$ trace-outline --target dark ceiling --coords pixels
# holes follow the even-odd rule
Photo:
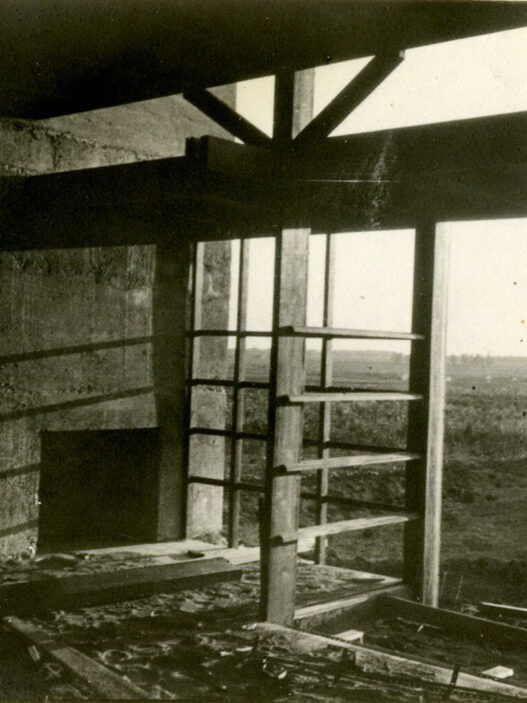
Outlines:
[[[13,117],[44,118],[179,93],[188,88],[208,87],[275,73],[281,69],[299,69],[376,53],[386,49],[405,48],[527,25],[527,2],[496,2],[472,1],[430,2],[358,0],[0,0],[0,22],[2,41],[2,60],[0,66],[0,114]]]

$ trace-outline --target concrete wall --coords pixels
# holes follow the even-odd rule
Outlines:
[[[156,252],[153,246],[5,253],[0,255],[0,556],[34,553],[37,538],[40,443],[40,430],[107,429],[158,426],[160,407],[151,389],[154,381],[152,344],[139,338],[152,336],[154,283],[156,279]],[[226,136],[196,110],[177,97],[35,123],[0,119],[0,174],[33,174],[98,166],[183,154],[185,137],[209,133]],[[174,289],[169,308],[179,316],[179,328],[184,328],[186,281],[165,279],[163,294],[165,301]],[[182,253],[176,249],[172,252],[179,278],[183,269],[177,265]],[[224,100],[234,100],[234,88],[223,89]],[[175,523],[167,526],[163,537],[174,535]]]

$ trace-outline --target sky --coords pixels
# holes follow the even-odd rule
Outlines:
[[[372,95],[332,133],[338,135],[527,110],[527,28],[409,50],[404,61]],[[451,237],[450,286],[448,321],[448,354],[527,355],[527,220],[492,221],[448,224]],[[335,326],[408,331],[410,323],[413,231],[354,233],[338,235],[337,253]],[[269,329],[272,276],[272,241],[254,242],[250,269],[249,328]],[[236,109],[264,131],[271,133],[273,78],[264,78],[239,84]],[[316,115],[369,60],[363,59],[323,67],[316,70],[314,109]],[[308,323],[320,325],[323,257],[322,238],[313,236],[311,248]],[[407,351],[406,347],[398,343],[355,342],[353,348],[361,347]]]

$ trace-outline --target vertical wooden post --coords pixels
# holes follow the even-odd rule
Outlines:
[[[425,340],[413,342],[410,365],[410,391],[423,393],[423,401],[411,405],[409,412],[408,433],[408,449],[422,454],[423,459],[408,464],[406,478],[407,509],[420,513],[420,520],[405,525],[403,577],[425,604],[436,606],[438,602],[441,530],[442,474],[445,397],[446,330],[448,270],[448,233],[445,226],[425,221],[416,228],[413,313],[413,331],[425,335]]]
[[[238,285],[238,292],[237,331],[233,378],[232,429],[230,463],[229,488],[229,525],[228,542],[230,547],[237,547],[239,542],[240,493],[234,485],[241,480],[243,443],[236,435],[243,430],[244,412],[244,395],[238,384],[245,378],[246,352],[246,337],[238,333],[246,330],[248,291],[248,283],[250,240],[242,239],[240,243]]]
[[[200,329],[227,330],[228,322],[228,306],[230,290],[230,269],[231,247],[229,242],[197,243],[195,256],[191,329],[195,331]],[[188,396],[190,403],[189,427],[196,426],[211,429],[224,429],[227,416],[227,396],[224,389],[210,386],[206,384],[191,385],[194,378],[225,378],[227,366],[227,336],[194,336],[192,347],[192,365],[188,377]],[[223,528],[223,487],[190,481],[187,493],[186,534],[188,538],[197,538],[217,539]],[[225,437],[194,434],[189,437],[188,476],[198,475],[215,480],[223,480],[225,472]]]
[[[276,239],[273,341],[271,359],[271,389],[269,399],[269,439],[268,462],[266,474],[266,503],[265,508],[266,538],[262,548],[262,591],[261,596],[262,616],[265,620],[280,624],[291,625],[294,617],[297,559],[297,543],[279,544],[275,537],[284,532],[296,531],[298,527],[300,503],[300,477],[279,475],[273,469],[279,465],[293,463],[299,460],[302,438],[302,407],[298,405],[287,405],[280,402],[281,397],[302,393],[305,380],[304,365],[304,339],[292,337],[281,337],[278,332],[280,327],[292,325],[305,326],[309,229],[292,230],[283,230]]]
[[[291,626],[294,617],[297,561],[297,543],[278,544],[275,537],[284,531],[297,530],[300,507],[300,477],[278,475],[273,469],[282,464],[298,461],[302,442],[302,407],[282,404],[279,400],[287,395],[302,392],[305,381],[305,344],[304,339],[280,336],[279,328],[292,325],[306,325],[307,279],[310,229],[283,229],[276,237],[273,308],[273,333],[271,357],[268,427],[269,438],[267,456],[265,501],[261,545],[261,617],[268,621]],[[298,133],[312,114],[312,72],[302,76],[307,85],[295,81],[294,74],[286,73],[276,76],[273,141],[275,148],[287,148],[294,134]]]
[[[331,233],[326,235],[324,283],[323,319],[322,327],[333,327],[334,290],[335,272],[335,250],[336,238]],[[321,403],[319,418],[319,458],[326,458],[330,456],[330,451],[327,445],[331,438],[331,403]],[[326,389],[332,385],[333,375],[333,340],[324,338],[322,342],[320,381],[322,389]],[[316,515],[318,524],[325,524],[327,519],[328,469],[323,469],[317,472],[317,502]],[[319,564],[325,564],[326,556],[327,538],[320,537],[316,539],[315,554],[315,561]]]

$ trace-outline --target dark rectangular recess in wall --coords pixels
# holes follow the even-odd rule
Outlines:
[[[159,451],[159,430],[155,427],[142,429],[47,432],[41,432],[41,469],[39,495],[40,506],[38,544],[39,552],[62,551],[91,548],[138,542],[156,542]]]

